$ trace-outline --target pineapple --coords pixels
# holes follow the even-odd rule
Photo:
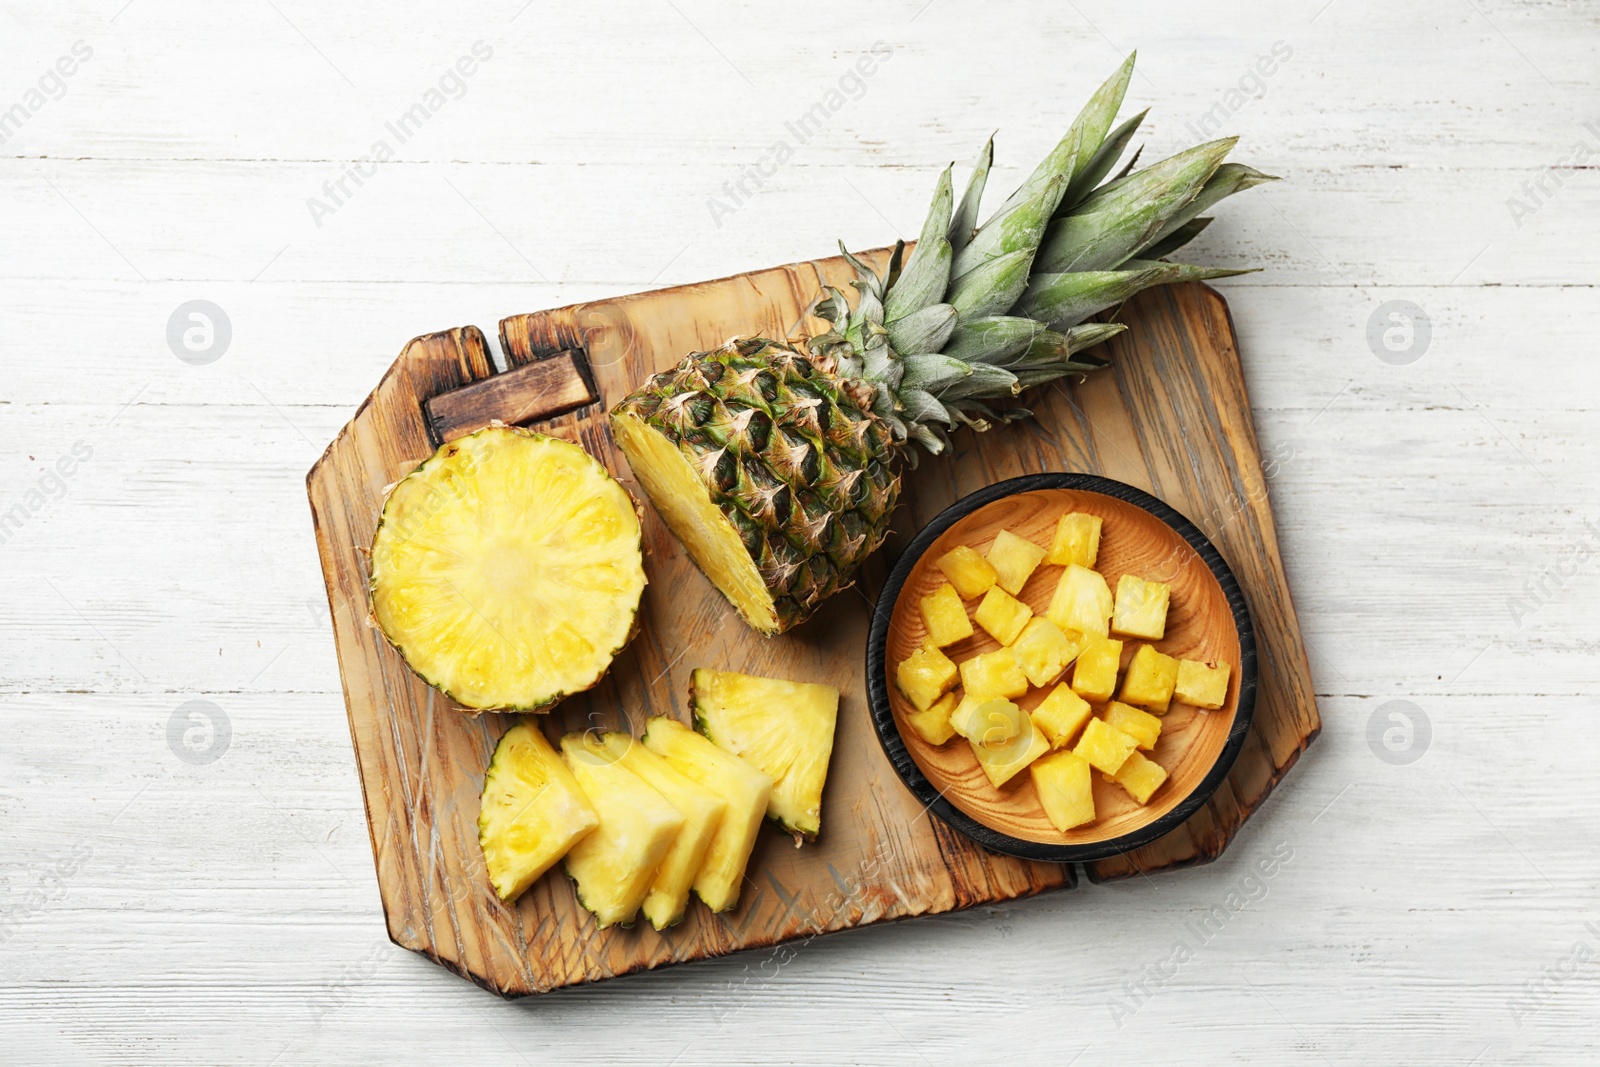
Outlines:
[[[1181,659],[1174,687],[1174,696],[1181,702],[1209,710],[1219,709],[1227,702],[1230,668],[1228,663],[1212,664]]]
[[[1109,620],[1113,612],[1113,599],[1105,580],[1098,572],[1072,563],[1061,574],[1046,615],[1063,630],[1075,630],[1085,634],[1103,637],[1110,636]]]
[[[980,700],[999,697],[1009,699],[1020,697],[1027,692],[1029,683],[1010,648],[1003,648],[996,651],[980,654],[964,661],[959,666],[961,684],[967,697]]]
[[[854,307],[837,288],[825,287],[813,311],[831,327],[801,344],[758,338],[734,339],[715,351],[690,353],[678,366],[654,376],[611,410],[613,437],[658,513],[697,564],[749,624],[765,634],[781,633],[804,620],[829,596],[850,584],[860,563],[884,541],[901,486],[898,469],[913,447],[941,454],[957,426],[980,430],[1027,415],[1011,401],[1030,386],[1105,366],[1107,361],[1085,352],[1126,328],[1088,319],[1150,286],[1241,273],[1166,261],[1206,225],[1202,213],[1226,196],[1270,178],[1247,167],[1223,162],[1235,139],[1205,143],[1138,171],[1111,176],[1142,115],[1112,129],[1134,68],[1132,55],[1097,91],[1053,151],[981,226],[975,226],[992,158],[992,142],[985,147],[959,202],[948,169],[941,176],[913,254],[898,246],[882,276],[851,255],[860,296]],[[951,581],[968,600],[986,590],[966,586],[952,573]]]
[[[1120,785],[1141,805],[1147,804],[1150,798],[1167,777],[1166,771],[1158,764],[1135,751],[1131,753],[1112,779]]]
[[[536,725],[522,721],[502,735],[485,775],[479,820],[479,837],[489,878],[501,900],[512,903],[577,843],[599,826],[599,818],[578,783]]]
[[[709,848],[730,805],[720,794],[699,784],[673,768],[671,764],[626,734],[606,733],[600,739],[607,756],[657,790],[683,817],[685,822],[656,871],[640,910],[658,932],[678,922],[684,915],[693,880],[702,867]]]
[[[1048,819],[1057,830],[1062,832],[1093,821],[1095,817],[1090,766],[1083,758],[1070,751],[1058,751],[1039,759],[1030,766],[1030,774]]]
[[[996,571],[996,582],[1006,592],[1014,596],[1019,595],[1027,580],[1045,556],[1045,551],[1029,540],[1003,529],[997,535],[986,556],[987,560]]]
[[[820,831],[822,795],[834,741],[840,691],[830,686],[787,681],[697,668],[692,673],[691,703],[698,731],[725,750],[745,759],[772,778],[774,783],[767,814],[798,838],[815,838]]]
[[[1103,717],[1107,724],[1134,738],[1142,750],[1153,752],[1161,730],[1162,719],[1124,703],[1112,701],[1108,705]]]
[[[1011,646],[1018,663],[1032,685],[1042,687],[1056,680],[1089,642],[1080,633],[1066,634],[1046,617],[1031,618]]]
[[[1136,740],[1111,726],[1101,719],[1090,718],[1072,752],[1106,774],[1115,775],[1137,747]]]
[[[1045,556],[1048,563],[1062,566],[1077,565],[1092,569],[1096,563],[1103,519],[1099,516],[1076,512],[1060,516],[1049,553]]]
[[[969,744],[982,770],[996,789],[1001,788],[1017,774],[1051,749],[1043,733],[1034,727],[1028,714],[1008,701],[991,701],[983,706],[981,714],[992,724],[1004,718],[1010,730],[992,725],[981,733],[979,738],[969,738]]]
[[[923,647],[896,666],[896,685],[918,711],[926,710],[955,685],[958,677],[957,665],[931,644]]]
[[[1070,743],[1080,729],[1092,715],[1093,708],[1068,686],[1064,684],[1056,687],[1031,713],[1034,724],[1044,732],[1055,749],[1061,749]]]
[[[596,460],[572,443],[497,424],[444,445],[393,488],[384,504],[370,552],[371,615],[386,638],[418,675],[467,709],[544,711],[567,695],[594,687],[633,634],[645,581],[639,523],[633,500]]]
[[[951,714],[950,724],[953,731],[972,742],[982,744],[1002,744],[1015,738],[1022,729],[1020,719],[1022,714],[1015,704],[1005,698],[981,698],[965,697]]]
[[[1094,702],[1103,702],[1109,700],[1115,691],[1123,643],[1117,639],[1096,638],[1078,655],[1071,684],[1072,690],[1085,699]]]
[[[1159,652],[1152,645],[1141,645],[1132,658],[1124,679],[1119,699],[1125,703],[1138,705],[1153,711],[1163,713],[1168,709],[1174,690],[1180,663],[1176,659]]]
[[[997,584],[988,590],[973,617],[981,627],[1003,646],[1010,645],[1017,639],[1032,616],[1031,608],[1018,600]]]
[[[1164,638],[1170,591],[1166,583],[1148,581],[1129,574],[1123,574],[1118,582],[1111,625],[1112,632],[1125,636],[1157,640]]]
[[[773,790],[773,779],[744,760],[725,751],[676,720],[664,717],[650,718],[642,740],[644,748],[666,760],[677,772],[722,797],[728,807],[713,836],[705,857],[692,885],[696,895],[714,912],[724,912],[737,905],[746,867]]]
[[[632,744],[628,735],[573,732],[562,737],[561,748],[565,761],[599,816],[599,827],[574,845],[565,858],[565,869],[574,882],[579,903],[594,914],[598,928],[631,924],[651,888],[656,871],[684,827],[686,818],[666,797],[622,765],[607,750],[607,739],[617,737],[620,744]]]
[[[997,581],[997,572],[991,563],[969,546],[958,546],[939,558],[935,563],[964,599],[974,599],[985,594]]]
[[[920,737],[932,746],[940,746],[948,742],[955,733],[951,720],[952,711],[957,707],[955,693],[948,693],[927,709],[907,715],[907,721]]]
[[[932,594],[920,598],[920,608],[927,634],[927,644],[940,648],[970,637],[974,631],[961,598],[953,585],[947,582]]]

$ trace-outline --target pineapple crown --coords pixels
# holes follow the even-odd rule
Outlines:
[[[1244,270],[1171,263],[1165,258],[1194,238],[1213,220],[1201,214],[1228,195],[1275,178],[1240,164],[1222,162],[1238,138],[1211,141],[1134,172],[1139,151],[1104,185],[1145,116],[1143,111],[1111,130],[1133,72],[1136,52],[1098,89],[1053,151],[984,224],[974,225],[993,156],[993,137],[979,154],[959,204],[954,203],[951,167],[942,172],[915,248],[908,260],[899,241],[882,276],[840,245],[859,277],[851,284],[860,294],[854,310],[840,289],[826,286],[813,312],[831,323],[831,330],[810,339],[809,348],[843,378],[861,381],[871,393],[871,410],[888,423],[898,441],[914,441],[936,455],[947,447],[947,432],[963,424],[980,431],[1031,413],[1006,402],[1030,386],[1103,367],[1108,361],[1085,352],[1127,328],[1123,324],[1085,320],[1151,286],[1249,273]]]

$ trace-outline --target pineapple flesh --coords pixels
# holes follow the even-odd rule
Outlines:
[[[1042,806],[1051,824],[1062,832],[1093,821],[1095,817],[1090,766],[1086,760],[1070,751],[1057,751],[1032,763],[1029,770]]]
[[[1167,778],[1167,773],[1160,765],[1136,751],[1131,753],[1112,779],[1121,786],[1141,805],[1147,804],[1154,793]]]
[[[927,644],[940,648],[970,637],[974,631],[961,598],[953,585],[946,581],[936,592],[920,598],[920,608],[927,634]]]
[[[961,684],[966,696],[976,699],[1002,698],[1013,699],[1023,696],[1029,688],[1028,680],[1021,668],[1012,649],[1004,648],[992,652],[980,654],[961,662],[959,666]]]
[[[1070,744],[1079,731],[1092,715],[1092,706],[1085,701],[1068,686],[1064,684],[1056,687],[1031,713],[1033,721],[1045,734],[1050,741],[1052,748],[1061,749]]]
[[[981,706],[980,716],[987,725],[976,738],[968,737],[969,744],[979,764],[993,787],[1000,788],[1050,749],[1050,744],[1041,731],[1035,728],[1029,715],[1008,701],[992,701]]]
[[[1051,546],[1046,558],[1049,563],[1062,566],[1078,565],[1087,568],[1093,568],[1096,563],[1103,521],[1100,516],[1075,512],[1060,516]]]
[[[1146,644],[1139,647],[1130,661],[1119,698],[1124,703],[1137,705],[1161,713],[1167,711],[1173,694],[1180,664],[1175,658],[1159,652],[1151,645]]]
[[[984,557],[968,546],[959,546],[942,555],[935,563],[962,597],[969,600],[983,595],[996,583],[998,576],[994,566]]]
[[[1007,530],[1000,530],[986,555],[988,561],[996,572],[996,583],[1005,591],[1014,596],[1018,596],[1028,579],[1047,553],[1034,543]]]
[[[1090,718],[1086,724],[1073,752],[1096,768],[1109,775],[1115,775],[1137,747],[1137,741],[1098,718]]]
[[[1046,614],[1061,629],[1102,637],[1110,636],[1109,621],[1114,609],[1113,598],[1104,578],[1097,572],[1076,564],[1070,564],[1062,573]]]
[[[1102,702],[1110,700],[1115,690],[1123,643],[1118,639],[1096,638],[1081,652],[1076,661],[1071,684],[1072,689],[1085,699],[1094,702]]]
[[[926,645],[896,665],[896,685],[918,711],[926,710],[955,685],[959,675],[957,665],[933,645]]]
[[[1017,639],[1032,616],[1032,609],[1004,590],[1000,585],[996,584],[986,592],[974,615],[974,620],[1002,646],[1010,645]]]
[[[1003,698],[978,698],[966,697],[952,713],[950,721],[953,732],[977,744],[1002,744],[1015,738],[1021,730],[1021,712],[1013,702]]]
[[[1157,640],[1164,638],[1170,591],[1166,583],[1148,581],[1125,573],[1119,580],[1116,591],[1111,630],[1119,635]]]
[[[956,734],[951,722],[952,713],[957,705],[955,693],[947,693],[931,706],[923,711],[914,712],[907,716],[907,721],[919,736],[930,745],[942,746]]]
[[[1067,634],[1047,618],[1036,617],[1029,620],[1019,636],[1011,646],[1018,663],[1032,685],[1042,687],[1056,680],[1088,644],[1081,634]]]
[[[1107,724],[1135,739],[1142,750],[1153,751],[1161,731],[1162,719],[1122,702],[1112,701],[1108,705],[1103,716]]]
[[[501,737],[485,775],[479,820],[479,838],[489,878],[499,898],[512,903],[577,843],[599,826],[599,818],[579,784],[537,726],[527,721],[514,726]]]
[[[1230,671],[1230,664],[1211,664],[1181,659],[1174,687],[1174,697],[1181,702],[1209,710],[1219,710],[1227,701]]]

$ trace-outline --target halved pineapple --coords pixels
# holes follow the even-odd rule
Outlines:
[[[1146,804],[1155,791],[1167,778],[1167,772],[1158,764],[1136,751],[1131,753],[1112,779],[1120,785],[1140,804]]]
[[[480,842],[490,880],[501,900],[513,902],[578,842],[599,826],[599,818],[578,783],[536,725],[524,721],[512,727],[500,739],[485,775],[478,826]]]
[[[997,573],[996,582],[1004,590],[1014,596],[1020,593],[1027,580],[1045,556],[1045,550],[1029,540],[1004,529],[999,532],[985,557]]]
[[[1029,769],[1042,806],[1051,824],[1060,832],[1093,821],[1095,817],[1090,766],[1083,758],[1070,751],[1058,751],[1035,761]]]
[[[1034,726],[1029,715],[1009,701],[991,701],[982,705],[978,715],[987,725],[976,738],[969,737],[969,743],[980,766],[995,788],[1000,788],[1039,757],[1050,750],[1050,744],[1041,731]]]
[[[1047,618],[1036,617],[1029,620],[1019,636],[1011,646],[1019,665],[1032,685],[1042,687],[1057,679],[1089,643],[1080,633],[1067,634]]]
[[[1053,748],[1061,749],[1071,742],[1079,730],[1092,715],[1093,708],[1068,686],[1063,684],[1057,686],[1031,713],[1034,722],[1047,736]]]
[[[964,605],[954,586],[947,582],[932,594],[921,598],[920,607],[927,633],[927,643],[935,647],[942,647],[972,636],[973,628]]]
[[[973,599],[984,594],[997,581],[997,572],[991,563],[969,546],[958,546],[943,555],[936,561],[936,565],[945,575],[964,599]]]
[[[774,785],[767,814],[795,835],[813,838],[820,832],[822,795],[833,745],[840,691],[828,685],[794,682],[698,668],[692,672],[691,702],[698,731],[724,749],[745,759],[773,779]]]
[[[1181,659],[1174,689],[1174,695],[1179,701],[1209,710],[1220,709],[1227,701],[1230,667],[1229,663],[1211,664]]]
[[[1137,747],[1136,740],[1097,718],[1091,718],[1086,725],[1073,751],[1091,765],[1107,774],[1115,775]]]
[[[1071,684],[1072,689],[1087,701],[1101,702],[1109,700],[1115,691],[1123,643],[1118,639],[1096,638],[1077,657]]]
[[[640,910],[656,930],[662,930],[680,921],[685,912],[692,882],[702,867],[705,857],[729,806],[725,798],[689,778],[629,735],[609,732],[600,738],[606,754],[659,792],[683,817],[685,822],[655,872]]]
[[[916,733],[931,745],[938,746],[945,744],[956,734],[951,722],[951,715],[957,704],[954,692],[946,694],[928,708],[908,715],[907,720]]]
[[[1173,657],[1164,654],[1147,644],[1139,647],[1130,661],[1119,697],[1123,702],[1138,705],[1163,714],[1168,709],[1174,690],[1180,663]]]
[[[959,665],[961,684],[966,696],[979,700],[998,697],[1012,699],[1025,695],[1029,686],[1028,680],[1019,665],[1012,649],[1002,648],[992,652],[980,654],[963,661]]]
[[[1103,521],[1099,516],[1075,512],[1062,516],[1058,521],[1051,547],[1046,558],[1049,563],[1062,566],[1077,565],[1087,568],[1093,568],[1096,562]]]
[[[954,686],[958,677],[957,665],[935,646],[926,645],[896,665],[896,685],[919,712],[927,709]]]
[[[616,735],[624,745],[632,742],[626,734],[600,735],[572,732],[560,739],[563,758],[599,816],[600,825],[566,854],[565,869],[574,882],[578,901],[594,914],[598,928],[631,924],[651,887],[655,873],[684,826],[685,818],[662,794],[620,763],[607,748],[607,739]]]
[[[1122,635],[1158,640],[1164,636],[1170,589],[1166,583],[1145,580],[1130,574],[1122,574],[1116,590],[1111,631]]]
[[[632,635],[645,582],[638,519],[632,499],[595,459],[574,444],[516,428],[494,425],[446,444],[394,487],[383,507],[370,555],[372,614],[383,634],[417,674],[469,709],[545,710],[567,695],[593,687]]]
[[[1108,705],[1103,716],[1107,724],[1135,739],[1140,749],[1153,751],[1160,734],[1162,722],[1158,717],[1122,702],[1112,701]]]
[[[979,625],[1002,645],[1009,645],[1016,640],[1032,615],[1031,608],[1008,593],[997,583],[986,592],[973,617]]]
[[[772,779],[750,763],[721,749],[680,722],[666,717],[651,717],[642,740],[645,748],[666,760],[675,770],[721,797],[728,805],[693,883],[694,892],[714,913],[729,910],[737,904],[747,863],[766,813],[773,786]]]
[[[1061,575],[1046,614],[1059,627],[1065,631],[1075,630],[1087,634],[1105,637],[1109,635],[1109,622],[1114,606],[1112,595],[1103,577],[1097,572],[1073,563]]]

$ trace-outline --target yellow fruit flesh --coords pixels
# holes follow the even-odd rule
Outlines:
[[[1015,738],[1021,730],[1023,714],[1015,704],[1003,698],[976,699],[968,697],[963,699],[951,716],[951,726],[954,732],[975,743],[984,744],[1002,744]]]
[[[1144,711],[1121,702],[1113,701],[1108,705],[1103,717],[1107,724],[1136,740],[1140,749],[1153,752],[1161,730],[1161,719]]]
[[[1125,573],[1119,580],[1116,592],[1111,629],[1113,633],[1152,640],[1161,639],[1164,635],[1170,592],[1168,584],[1144,580]]]
[[[1098,516],[1081,513],[1070,513],[1059,518],[1051,547],[1046,557],[1048,563],[1062,566],[1077,565],[1087,568],[1093,568],[1096,562],[1103,520]]]
[[[1031,713],[1034,723],[1045,733],[1053,748],[1060,749],[1071,743],[1079,730],[1092,715],[1093,708],[1065,684],[1056,687]]]
[[[958,675],[957,665],[935,647],[925,646],[897,665],[896,682],[901,691],[917,710],[924,711],[955,685]]]
[[[974,615],[975,621],[1002,645],[1009,645],[1016,640],[1032,615],[1032,609],[1008,593],[997,584],[987,591]]]
[[[959,666],[961,683],[966,696],[976,699],[999,698],[1015,699],[1028,691],[1028,679],[1019,666],[1012,650],[1006,647],[993,652],[981,654],[964,661]]]
[[[962,598],[970,600],[983,595],[997,580],[995,569],[985,558],[968,546],[959,546],[945,553],[935,563],[946,576]]]
[[[1141,804],[1146,804],[1154,793],[1167,778],[1166,771],[1156,763],[1137,752],[1132,752],[1113,779]]]
[[[1100,638],[1092,641],[1077,658],[1071,685],[1072,689],[1086,700],[1097,702],[1103,702],[1111,698],[1115,690],[1122,649],[1121,640]]]
[[[1030,767],[1030,774],[1048,819],[1057,830],[1064,831],[1093,821],[1095,817],[1090,766],[1084,759],[1069,751],[1058,751],[1037,760]]]
[[[1086,760],[1089,764],[1106,773],[1114,775],[1137,747],[1135,739],[1124,734],[1097,718],[1091,718],[1086,725],[1082,735],[1073,750],[1075,754]]]
[[[519,723],[501,737],[485,776],[479,821],[479,837],[490,881],[501,899],[511,903],[598,825],[600,820],[578,783],[541,732],[533,723]]]
[[[1006,730],[992,725],[979,741],[969,738],[970,746],[981,767],[993,786],[998,789],[1050,749],[1049,743],[1041,731],[1034,727],[1028,714],[1007,701],[1008,712],[993,711],[994,701],[984,706],[982,715],[994,723],[1003,718],[1013,721],[1016,731],[1011,736],[1001,739]]]
[[[1036,617],[1029,620],[1019,636],[1011,646],[1018,663],[1032,685],[1041,687],[1049,684],[1059,677],[1088,643],[1081,634],[1068,635],[1047,618]]]
[[[1227,701],[1230,665],[1226,663],[1213,665],[1187,660],[1181,660],[1174,688],[1174,697],[1181,702],[1210,710],[1220,709]]]
[[[937,647],[942,647],[964,639],[972,635],[973,629],[964,605],[954,586],[947,582],[932,594],[921,598],[920,607],[927,633],[927,643]]]
[[[996,583],[1004,590],[1014,596],[1019,594],[1030,576],[1045,556],[1045,551],[1030,541],[1003,529],[996,537],[986,555],[988,561],[996,572]]]
[[[1113,599],[1103,577],[1097,572],[1078,565],[1070,565],[1062,574],[1045,615],[1065,631],[1077,631],[1090,635],[1104,637],[1109,635],[1109,621],[1113,611]]]
[[[1152,645],[1142,645],[1134,654],[1125,675],[1119,699],[1125,703],[1137,705],[1162,713],[1168,709],[1178,674],[1179,664],[1176,659],[1159,652]]]
[[[909,725],[928,743],[935,746],[943,745],[956,734],[951,722],[951,714],[956,706],[956,698],[954,693],[948,693],[927,709],[910,714],[907,718]]]

